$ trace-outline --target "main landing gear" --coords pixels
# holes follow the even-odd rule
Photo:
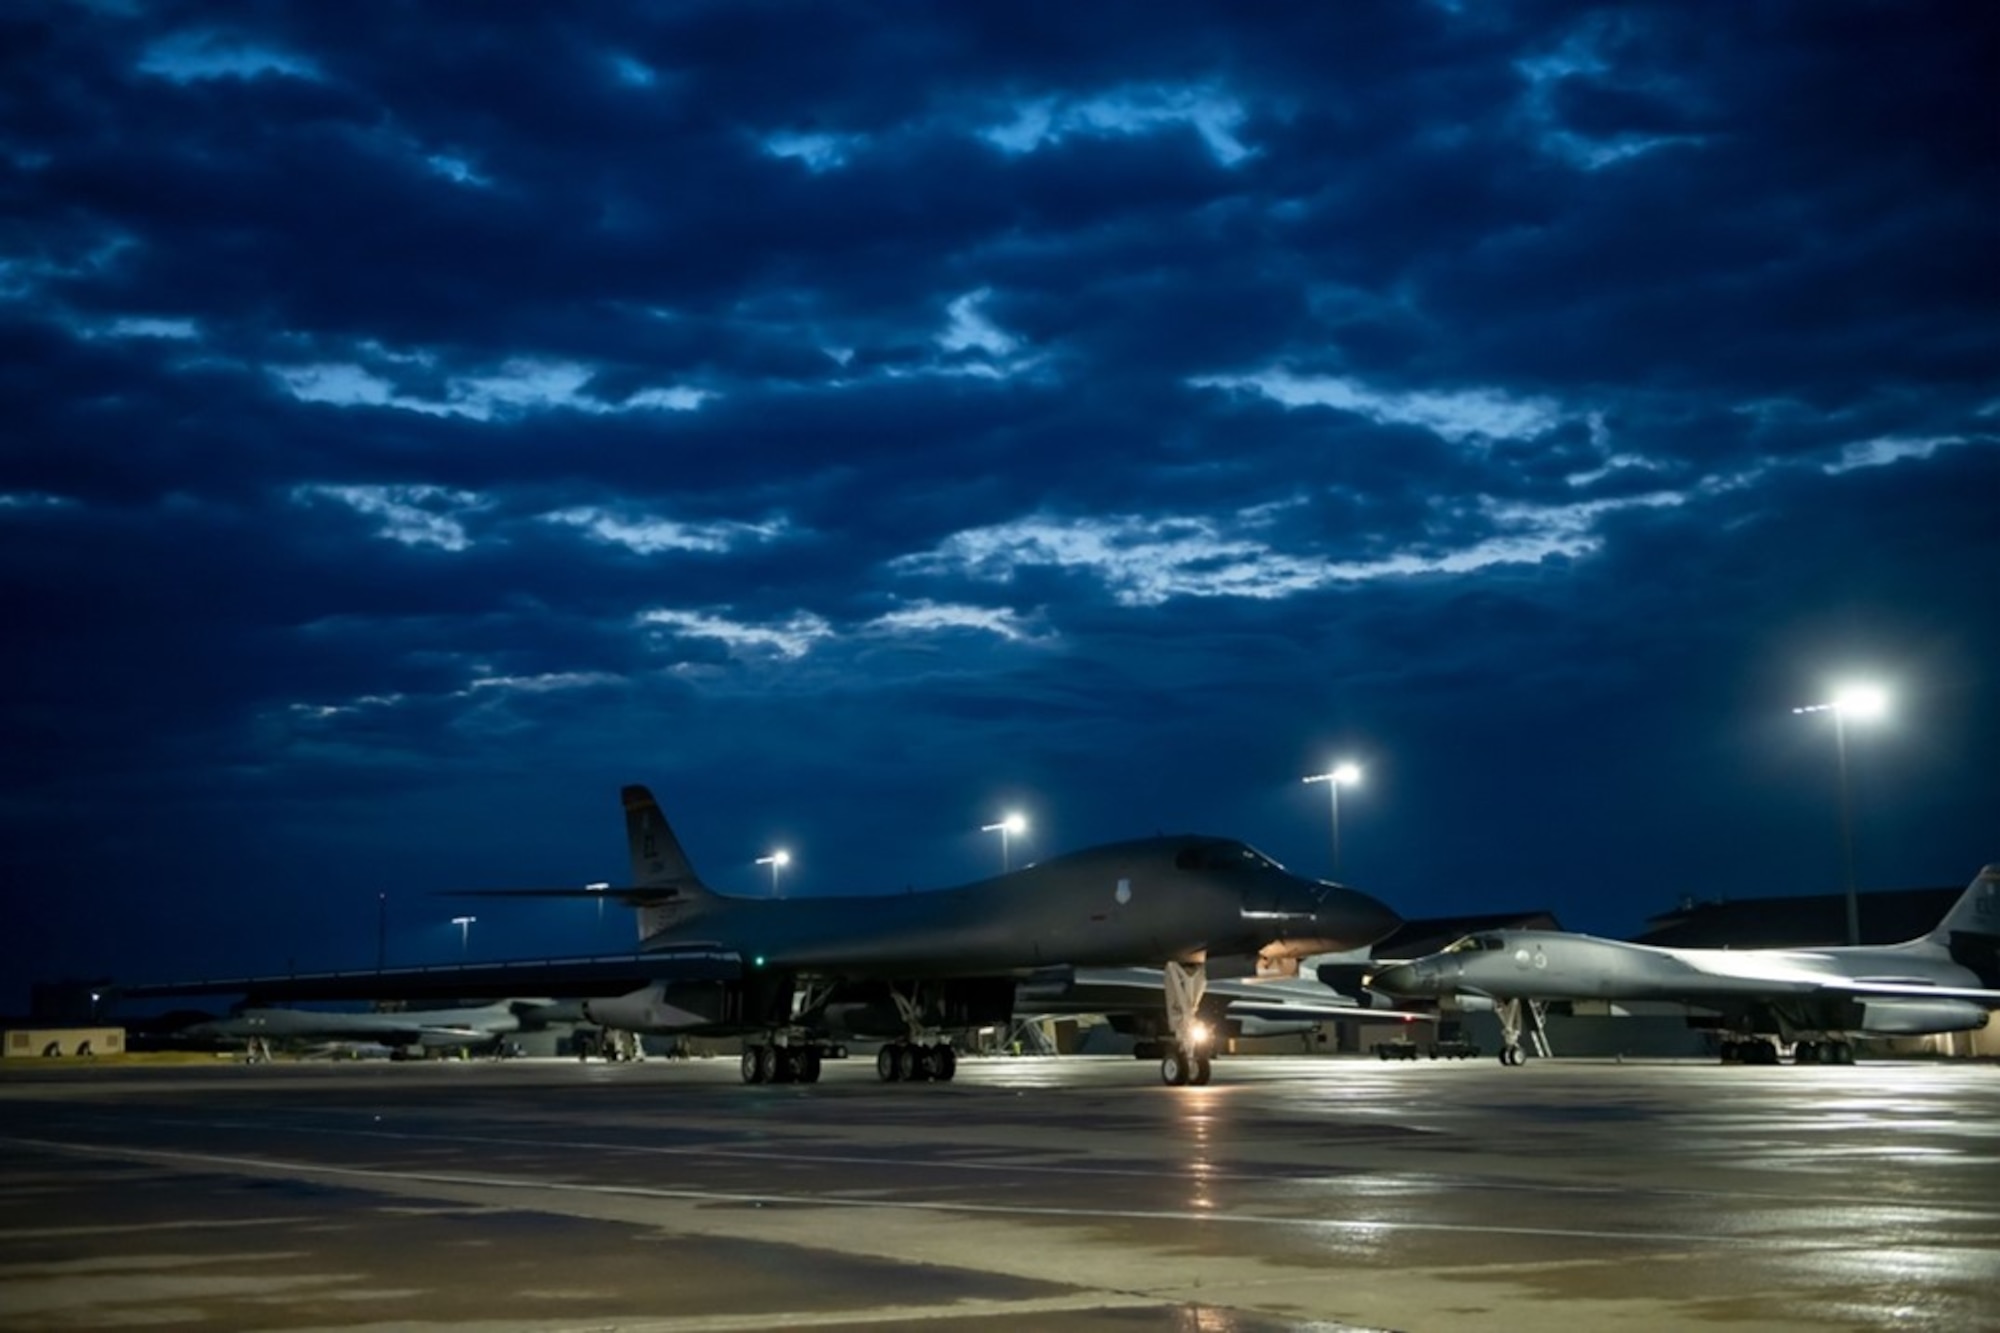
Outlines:
[[[948,1042],[940,1041],[927,1045],[914,1041],[896,1041],[884,1045],[877,1054],[877,1076],[884,1082],[950,1082],[955,1075],[957,1064],[956,1052]]]
[[[817,1045],[788,1045],[745,1043],[741,1059],[742,1080],[747,1084],[762,1084],[817,1083],[820,1078],[824,1051]]]
[[[1852,1065],[1856,1062],[1853,1044],[1840,1038],[1819,1040],[1800,1040],[1795,1043],[1793,1061],[1797,1065],[1823,1064],[1836,1065]]]
[[[1729,1037],[1721,1041],[1719,1054],[1722,1063],[1770,1066],[1781,1064],[1780,1048],[1776,1042],[1762,1037]],[[1851,1065],[1855,1062],[1852,1043],[1839,1039],[1800,1040],[1795,1043],[1792,1062],[1797,1065]]]
[[[1189,964],[1169,961],[1164,968],[1164,978],[1168,1025],[1171,1029],[1173,1045],[1163,1055],[1161,1063],[1161,1081],[1168,1086],[1201,1086],[1209,1083],[1212,1075],[1212,1059],[1207,1048],[1209,1033],[1198,1015],[1206,984],[1205,961]]]

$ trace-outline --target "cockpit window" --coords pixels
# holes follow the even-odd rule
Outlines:
[[[1273,859],[1250,847],[1244,846],[1241,850],[1243,854],[1252,864],[1261,869],[1282,870],[1282,866]]]
[[[1260,869],[1274,869],[1279,867],[1271,859],[1245,845],[1229,843],[1184,846],[1175,856],[1175,865],[1182,870],[1225,870],[1249,867]]]
[[[1499,936],[1493,935],[1465,936],[1446,947],[1445,953],[1459,953],[1485,951],[1498,951],[1504,949],[1504,943]]]

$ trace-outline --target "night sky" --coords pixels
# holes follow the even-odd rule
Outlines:
[[[1341,799],[1342,877],[1412,916],[1549,906],[1572,928],[1626,934],[1682,898],[1834,891],[1842,881],[1833,725],[1789,712],[1862,675],[1895,691],[1888,719],[1847,732],[1862,886],[1961,884],[2000,852],[2000,267],[2000,7],[1989,4],[600,5],[538,18],[493,5],[8,4],[0,32],[0,576],[4,614],[1,1009],[23,1007],[29,980],[108,975],[129,981],[375,964],[380,897],[392,964],[456,959],[464,910],[475,960],[628,946],[630,916],[567,901],[464,906],[436,890],[627,881],[618,785],[651,784],[711,885],[767,891],[757,856],[787,846],[790,894],[935,888],[996,871],[1003,811],[1031,819],[1015,860],[1166,830],[1237,835],[1303,873],[1331,870],[1326,789],[1299,780],[1347,757],[1367,772]]]

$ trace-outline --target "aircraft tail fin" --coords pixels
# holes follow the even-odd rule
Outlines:
[[[674,832],[649,789],[639,784],[622,788],[633,882],[638,888],[654,891],[638,904],[638,927],[641,940],[700,914],[716,897],[699,878]]]
[[[1989,864],[1981,870],[1937,927],[1924,938],[1927,942],[1944,947],[1956,963],[1971,969],[1986,986],[2000,986],[2000,864]]]

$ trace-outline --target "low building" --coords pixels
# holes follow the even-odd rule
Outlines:
[[[8,1059],[23,1058],[86,1057],[124,1054],[125,1049],[125,1029],[114,1026],[76,1026],[72,1027],[10,1027],[0,1037],[0,1056]]]

